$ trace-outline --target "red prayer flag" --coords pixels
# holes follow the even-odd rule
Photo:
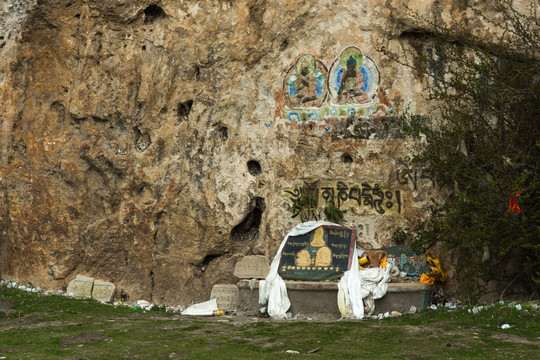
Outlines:
[[[518,188],[516,195],[512,195],[510,196],[509,207],[508,212],[511,213],[516,212],[520,214],[521,214],[521,211],[518,205],[517,204],[518,198],[520,195],[520,191]]]

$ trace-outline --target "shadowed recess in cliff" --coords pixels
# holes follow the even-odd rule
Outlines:
[[[353,163],[353,159],[351,155],[347,153],[344,153],[341,157],[341,161],[345,164],[351,164]]]
[[[167,17],[167,16],[163,9],[160,7],[156,5],[149,5],[144,11],[145,17],[144,24],[153,24],[161,19],[163,19]]]
[[[140,131],[138,127],[135,127],[134,130],[136,136],[136,140],[135,144],[136,146],[136,150],[139,152],[144,152],[151,144],[152,143],[149,134],[145,133],[144,134]]]
[[[223,124],[224,123],[219,122],[217,123],[212,125],[215,127],[216,127],[217,135],[222,141],[226,141],[229,137],[228,131],[228,127]]]
[[[221,255],[215,254],[208,254],[203,260],[201,267],[201,272],[204,272],[211,262],[219,257]]]
[[[261,166],[259,162],[255,160],[252,160],[248,161],[247,165],[249,173],[253,176],[259,176],[262,172]]]
[[[188,120],[189,112],[190,114],[193,104],[193,100],[188,100],[184,102],[180,102],[177,107],[177,113],[180,120]]]
[[[231,233],[232,240],[241,242],[248,241],[256,240],[259,234],[259,229],[261,222],[262,214],[265,209],[265,201],[262,197],[257,197],[251,203],[247,214],[241,223],[234,227]]]

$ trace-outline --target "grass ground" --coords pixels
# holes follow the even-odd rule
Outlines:
[[[91,300],[78,300],[61,296],[30,293],[0,285],[0,359],[260,359],[520,359],[540,359],[540,309],[533,303],[523,303],[520,311],[514,306],[498,304],[473,315],[465,308],[452,309],[424,310],[419,313],[378,320],[317,322],[311,321],[279,321],[270,319],[247,317],[190,317],[163,311],[132,310],[128,307],[104,305]],[[501,329],[502,324],[510,324],[510,329]]]

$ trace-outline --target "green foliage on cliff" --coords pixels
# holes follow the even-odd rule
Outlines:
[[[495,20],[486,19],[496,35],[488,39],[433,25],[430,31],[412,34],[411,43],[416,44],[413,68],[428,76],[429,100],[435,108],[431,124],[422,123],[413,116],[404,116],[408,131],[419,138],[415,160],[428,162],[432,168],[437,184],[450,194],[444,203],[433,202],[430,220],[419,222],[408,234],[409,240],[418,248],[425,248],[441,242],[447,249],[455,249],[457,257],[457,279],[468,286],[468,295],[474,297],[484,293],[489,282],[493,280],[491,289],[501,294],[517,284],[524,284],[530,293],[538,295],[540,280],[540,27],[532,7],[529,14],[518,13],[507,1],[499,1],[499,11],[503,16]]]

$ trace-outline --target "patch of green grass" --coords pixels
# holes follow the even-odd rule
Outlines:
[[[129,307],[104,305],[90,300],[78,300],[61,296],[46,296],[0,286],[0,323],[0,356],[9,359],[48,359],[71,358],[94,359],[163,359],[167,358],[212,359],[352,359],[363,358],[386,359],[485,359],[534,358],[540,349],[540,311],[532,308],[532,303],[522,305],[522,311],[507,305],[498,305],[474,315],[463,309],[425,310],[419,313],[380,320],[319,322],[313,321],[281,321],[235,317],[191,317],[159,311],[132,311]],[[505,322],[512,327],[506,330],[499,328]],[[287,350],[297,350],[300,354],[287,354]]]

